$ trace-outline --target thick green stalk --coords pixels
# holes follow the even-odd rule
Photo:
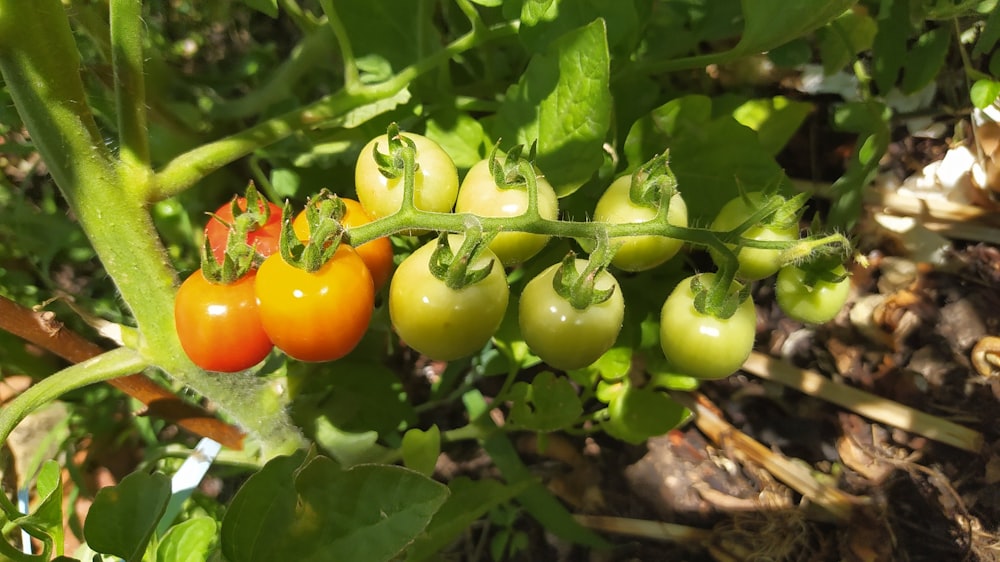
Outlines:
[[[134,317],[142,337],[138,346],[144,358],[216,403],[247,429],[260,434],[265,455],[287,452],[301,444],[301,436],[288,421],[271,387],[251,379],[224,378],[201,371],[187,359],[179,343],[173,320],[173,302],[177,280],[148,213],[143,191],[130,187],[136,177],[111,154],[99,132],[87,102],[79,70],[79,56],[63,6],[59,0],[0,0],[0,72],[21,116],[50,171]]]
[[[143,23],[141,18],[142,6],[141,0],[110,0],[110,28],[116,104],[120,145],[119,150],[120,158],[130,175],[137,176],[133,188],[142,191],[146,190],[150,175],[150,156],[147,129],[147,121],[142,39]]]

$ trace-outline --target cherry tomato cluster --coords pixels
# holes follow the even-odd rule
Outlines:
[[[276,204],[259,202],[257,220],[240,222],[248,206],[247,198],[241,197],[217,209],[205,229],[206,246],[217,264],[238,271],[207,276],[205,268],[195,272],[180,286],[175,302],[175,322],[182,346],[192,361],[208,371],[234,372],[250,368],[262,361],[275,346],[289,356],[302,361],[330,361],[343,357],[357,345],[367,330],[373,310],[375,293],[390,277],[393,257],[391,243],[384,238],[374,240],[355,248],[341,243],[313,268],[304,268],[280,252],[284,213]],[[342,199],[343,211],[338,220],[345,231],[371,221],[357,201]],[[326,240],[312,240],[307,212],[303,211],[289,225],[302,250],[303,243],[330,247]],[[236,264],[234,256],[247,249],[251,258],[245,264]]]
[[[356,346],[368,328],[376,293],[388,282],[388,311],[395,331],[405,344],[430,359],[449,361],[476,354],[495,336],[508,307],[510,292],[504,268],[517,266],[538,254],[550,239],[543,234],[468,227],[464,234],[444,234],[408,255],[393,273],[393,250],[388,238],[377,238],[354,248],[341,240],[351,229],[400,212],[407,204],[420,211],[467,214],[476,217],[524,217],[552,221],[559,219],[559,201],[553,188],[518,147],[502,158],[495,153],[471,167],[461,183],[454,162],[437,143],[418,134],[389,131],[364,146],[354,169],[358,201],[338,198],[332,216],[323,215],[319,198],[291,221],[277,206],[249,196],[220,207],[204,232],[216,268],[236,268],[238,275],[194,274],[179,288],[175,316],[182,344],[193,361],[209,371],[239,371],[261,362],[275,346],[289,356],[304,361],[330,361],[344,356]],[[722,207],[710,228],[721,236],[708,248],[721,271],[694,275],[681,281],[665,299],[660,315],[660,347],[675,372],[700,378],[722,378],[739,369],[754,345],[756,314],[747,284],[777,274],[776,294],[779,305],[791,317],[812,324],[832,319],[847,298],[849,282],[838,257],[790,266],[785,250],[799,239],[800,205],[769,192],[743,193]],[[517,307],[520,332],[530,350],[553,368],[572,370],[590,366],[616,344],[624,319],[625,303],[619,283],[608,268],[637,273],[657,267],[678,254],[684,242],[676,237],[647,234],[577,240],[590,259],[569,256],[526,282]],[[676,232],[688,229],[687,207],[663,159],[613,181],[596,203],[592,221],[612,226],[661,220]],[[247,247],[254,258],[249,266],[236,267]]]

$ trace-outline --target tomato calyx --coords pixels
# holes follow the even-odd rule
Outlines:
[[[633,173],[629,193],[629,198],[635,205],[658,209],[661,216],[665,218],[669,207],[670,200],[677,191],[678,182],[669,165],[669,150],[666,151],[643,164]]]
[[[841,282],[849,276],[840,259],[834,256],[823,256],[808,262],[796,264],[795,267],[803,272],[802,280],[802,284],[811,289],[820,283],[836,284]]]
[[[449,240],[449,233],[443,231],[438,238],[436,247],[429,260],[429,268],[432,275],[445,283],[448,288],[456,291],[485,279],[490,275],[496,260],[492,259],[486,265],[476,269],[469,269],[470,264],[474,263],[483,252],[488,250],[488,245],[493,236],[488,234],[484,235],[481,226],[477,224],[471,224],[466,230],[462,243],[457,252],[452,250]]]
[[[417,171],[416,156],[416,145],[412,140],[402,135],[397,123],[392,123],[387,127],[388,149],[386,153],[379,151],[377,143],[372,150],[379,172],[389,179],[396,179],[405,176],[408,161],[412,163],[413,173]]]
[[[304,243],[296,236],[293,225],[293,215],[290,203],[286,202],[284,207],[279,248],[281,256],[288,264],[311,273],[317,271],[335,255],[341,242],[348,242],[346,233],[340,221],[346,211],[343,202],[336,196],[324,191],[318,196],[307,203],[305,210],[308,223],[310,228],[309,237]],[[313,202],[320,198],[318,204]]]
[[[612,245],[606,233],[598,237],[597,246],[590,255],[587,264],[582,272],[578,272],[576,266],[576,256],[574,252],[569,252],[556,272],[553,278],[553,288],[558,295],[566,300],[577,310],[584,310],[592,306],[601,304],[609,300],[614,292],[614,286],[604,289],[596,288],[596,282],[599,277],[609,266],[617,248]]]
[[[511,148],[506,154],[501,162],[500,158],[499,141],[494,146],[488,158],[489,171],[499,189],[519,189],[530,188],[536,175],[533,164],[536,153],[536,143],[532,143],[527,156],[521,157],[525,146],[520,144]]]
[[[731,274],[727,275],[721,271],[716,274],[712,274],[710,284],[703,281],[704,274],[695,275],[691,282],[691,287],[694,294],[693,305],[699,313],[713,316],[720,319],[728,319],[734,316],[740,307],[750,296],[750,284],[746,285],[736,282]]]

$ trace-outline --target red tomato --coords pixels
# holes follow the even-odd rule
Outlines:
[[[256,291],[263,328],[277,347],[291,357],[304,361],[331,361],[347,355],[360,341],[368,327],[374,306],[374,287],[371,275],[364,262],[350,246],[341,245],[332,258],[315,272],[308,272],[287,263],[278,253],[266,259],[257,272]]]
[[[247,237],[247,243],[255,248],[258,253],[266,257],[279,251],[279,243],[281,228],[282,209],[276,204],[267,202],[270,213],[267,223],[250,232]],[[224,222],[211,217],[205,228],[205,236],[209,242],[214,256],[217,262],[222,265],[229,234],[229,230],[225,224],[232,224],[234,219],[231,207],[231,203],[227,202],[216,210],[215,215]],[[240,209],[245,211],[247,207],[246,197],[239,197],[237,202]],[[263,214],[263,198],[259,209]]]
[[[369,241],[355,248],[357,252],[371,273],[376,291],[380,290],[391,276],[393,264],[393,247],[387,236]],[[373,221],[357,200],[341,198],[347,210],[341,222],[346,230],[369,223]],[[297,237],[304,242],[309,239],[309,227],[305,212],[300,212],[293,221],[293,228]]]
[[[199,269],[181,285],[176,296],[174,313],[176,329],[183,349],[192,361],[205,370],[225,372],[235,372],[250,368],[264,359],[274,346],[263,328],[255,294],[255,273],[252,271],[237,281],[228,285],[211,283]]]

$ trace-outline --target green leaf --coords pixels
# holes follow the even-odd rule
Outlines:
[[[480,123],[466,113],[454,111],[434,112],[434,117],[428,120],[426,127],[425,136],[438,143],[451,157],[459,169],[468,169],[486,156],[488,147],[492,144]]]
[[[328,457],[317,457],[307,460],[300,468],[298,456],[275,459],[247,481],[238,493],[224,519],[222,526],[223,553],[230,562],[267,562],[275,560],[294,560],[301,562],[340,560],[388,561],[399,554],[426,526],[433,515],[447,499],[448,489],[443,485],[405,468],[383,465],[364,465],[345,470]]]
[[[416,428],[409,429],[403,436],[401,448],[404,465],[409,468],[426,476],[432,476],[441,450],[441,438],[440,431],[436,424],[426,431]]]
[[[560,197],[570,194],[591,177],[604,161],[602,145],[610,124],[611,98],[609,87],[609,59],[604,20],[598,19],[589,24],[565,34],[551,44],[545,51],[534,56],[518,83],[508,89],[497,115],[495,137],[501,137],[511,144],[518,143],[528,145],[537,140],[538,157],[536,162]]]
[[[570,381],[563,377],[556,377],[553,373],[546,371],[536,376],[531,383],[519,382],[513,386],[510,394],[512,403],[509,419],[510,425],[537,431],[548,432],[566,428],[573,424],[582,413],[582,406],[576,391]]]
[[[17,524],[41,530],[52,539],[58,554],[62,554],[62,547],[64,540],[64,527],[62,507],[63,495],[61,468],[58,462],[50,459],[44,462],[39,471],[36,481],[36,489],[39,502],[33,513],[25,517],[18,519]]]
[[[335,8],[349,39],[355,60],[359,67],[372,73],[369,81],[376,81],[394,74],[423,57],[439,49],[441,44],[439,35],[431,19],[433,12],[426,9],[427,3],[395,0],[337,0]],[[323,7],[327,6],[328,2],[322,2]]]
[[[984,109],[994,103],[1000,95],[1000,81],[985,79],[975,81],[970,90],[970,97],[974,106],[980,109]]]
[[[621,50],[630,52],[639,27],[639,17],[633,2],[617,0],[527,0],[522,7],[521,27],[518,35],[528,51],[534,53],[544,51],[552,41],[573,30],[591,23],[599,18],[603,18],[607,27],[607,44],[612,51]]]
[[[878,18],[878,30],[873,43],[873,77],[880,92],[885,93],[889,92],[895,85],[906,58],[908,40],[913,30],[909,14],[909,0],[893,0],[887,10],[880,10]]]
[[[218,523],[210,517],[196,517],[171,527],[160,540],[157,549],[156,562],[202,562],[207,560],[218,532]]]
[[[614,396],[609,405],[610,423],[605,425],[605,429],[614,436],[632,443],[642,442],[651,437],[663,434],[677,426],[690,414],[688,410],[662,392],[646,388],[631,388]]]
[[[829,75],[848,66],[858,53],[869,50],[878,31],[878,26],[873,18],[865,13],[852,11],[847,11],[827,24],[818,34],[820,38],[819,45],[820,56],[825,73]]]
[[[252,8],[272,18],[276,18],[278,15],[278,9],[277,0],[243,0],[243,3]]]
[[[738,195],[740,184],[747,192],[778,184],[781,189],[788,190],[790,186],[782,170],[768,150],[764,148],[755,132],[728,115],[712,118],[712,100],[704,96],[686,96],[671,101],[657,108],[634,124],[625,142],[625,152],[630,170],[670,147],[670,165],[678,180],[678,188],[687,203],[690,223],[709,224],[724,203]]]
[[[292,412],[293,418],[305,428],[319,417],[324,417],[334,426],[346,432],[360,433],[370,431],[383,435],[394,430],[402,424],[412,424],[416,419],[416,415],[406,396],[401,383],[393,371],[374,361],[351,359],[350,358],[323,365],[293,364],[289,366],[289,378],[294,379],[298,389]]]
[[[496,506],[506,503],[526,488],[530,481],[524,481],[518,485],[509,486],[494,480],[471,480],[465,477],[459,477],[449,482],[450,496],[434,516],[424,533],[417,538],[407,551],[406,562],[420,562],[428,560],[436,560],[436,554],[442,549],[453,542],[475,522]]]
[[[761,146],[773,156],[778,154],[786,145],[808,116],[814,109],[813,104],[791,100],[783,96],[778,96],[768,99],[756,99],[747,101],[736,109],[732,114],[736,121],[756,131]]]
[[[95,551],[120,557],[129,562],[140,560],[160,518],[166,508],[171,492],[170,478],[158,473],[150,474],[135,472],[125,477],[118,485],[101,489],[96,495],[84,525],[84,534],[88,543]]]
[[[984,27],[971,53],[971,57],[979,57],[994,51],[994,47],[1000,39],[1000,9],[994,8],[991,12],[987,19]]]
[[[951,37],[950,27],[940,27],[925,32],[918,38],[916,46],[909,52],[904,63],[901,90],[907,94],[912,94],[924,87],[936,77],[943,66],[950,47]]]

